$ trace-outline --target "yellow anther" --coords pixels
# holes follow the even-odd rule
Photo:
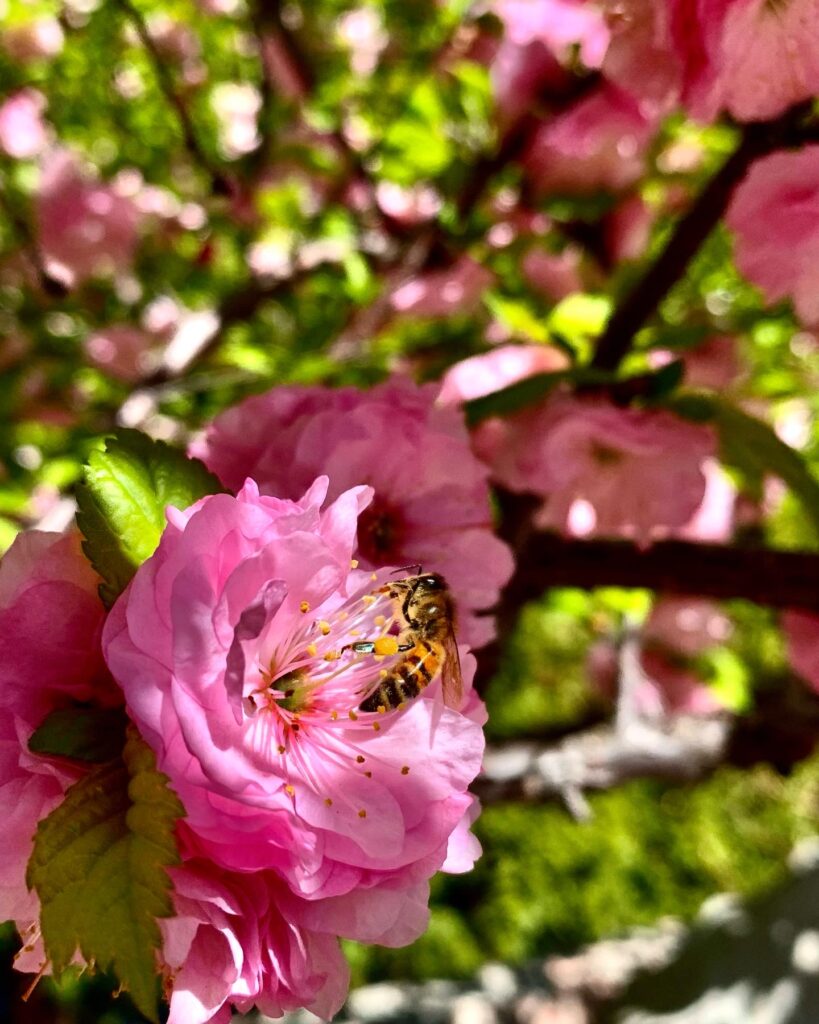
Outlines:
[[[292,797],[295,793],[295,789],[291,784],[287,784],[284,788],[286,793]]]
[[[405,706],[405,702],[401,700],[397,706],[397,710],[402,710]]]
[[[327,636],[331,631],[330,623],[325,620],[319,620],[317,624],[320,631],[322,635]]]
[[[331,798],[327,797],[324,801],[325,805],[328,807],[332,806],[333,802]]]
[[[375,582],[378,580],[378,577],[376,573],[372,573],[371,576],[371,580]]]
[[[299,608],[301,613],[306,614],[310,610],[310,606],[308,601],[304,600],[300,604]]]
[[[381,656],[388,656],[398,653],[399,646],[397,638],[390,636],[382,636],[375,640],[374,645],[374,654]]]
[[[380,668],[379,673],[380,678],[387,678],[389,675],[389,671],[385,669],[381,669]]]
[[[374,731],[380,731],[381,725],[377,722],[373,722],[373,727]]]
[[[355,569],[358,568],[359,564],[359,560],[355,559],[351,559],[350,564],[351,569]]]
[[[349,612],[345,611],[342,611],[338,612],[336,617],[340,620],[344,620],[349,617]]]
[[[335,709],[330,712],[330,720],[335,722],[338,718],[338,713]]]
[[[401,767],[401,774],[404,775],[408,775],[410,771],[410,770],[409,766],[405,765]]]
[[[280,755],[284,755],[286,751],[286,750],[285,746],[280,744],[277,748],[278,752]]]
[[[339,659],[340,655],[338,651],[330,650],[324,654],[323,659],[326,661],[331,662]]]
[[[366,810],[361,808],[358,812],[358,816],[361,818],[366,818],[367,814]]]
[[[348,714],[349,718],[353,721],[356,721],[358,718],[358,716],[354,710],[349,710]]]
[[[375,603],[376,597],[372,595],[368,594],[362,597],[362,603],[368,607]]]
[[[387,710],[386,706],[382,704],[377,707],[377,712],[380,714],[385,714]]]
[[[384,625],[386,621],[386,616],[382,615],[375,616],[373,621],[376,626],[380,627]]]
[[[318,653],[317,647],[315,643],[311,643],[307,645],[306,650],[307,654],[311,657],[316,657]]]

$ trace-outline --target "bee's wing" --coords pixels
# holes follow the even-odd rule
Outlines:
[[[442,690],[445,703],[454,709],[459,709],[463,698],[463,684],[459,654],[454,632],[450,627],[443,642],[444,658],[441,674],[442,678]]]

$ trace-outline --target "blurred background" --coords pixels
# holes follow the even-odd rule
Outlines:
[[[464,358],[507,344],[540,346],[552,368],[584,366],[611,311],[660,251],[673,225],[738,141],[740,129],[726,120],[697,126],[673,104],[636,104],[617,83],[611,6],[544,0],[279,1],[275,0],[0,0],[0,549],[23,528],[63,529],[74,515],[71,491],[95,439],[118,424],[182,445],[230,403],[279,383],[372,384],[395,372],[430,381]],[[672,599],[641,589],[553,587],[506,616],[481,662],[480,684],[489,709],[487,770],[477,785],[485,808],[475,827],[485,852],[473,873],[435,879],[429,932],[409,949],[348,946],[355,987],[343,1020],[537,1024],[807,1022],[819,1020],[818,758],[813,754],[819,703],[803,669],[796,673],[775,611],[751,603]],[[718,226],[686,268],[623,366],[636,375],[678,361],[688,384],[723,393],[765,420],[812,466],[817,458],[818,341],[785,303],[769,307],[735,269],[728,232]],[[711,502],[688,537],[817,551],[817,529],[795,500],[748,458],[729,473],[714,466]],[[0,935],[4,959],[0,1018],[18,1024],[114,1024],[139,1018],[103,977],[41,982],[25,1004],[19,997],[31,980],[10,970],[17,939],[8,926]],[[513,519],[501,497],[502,532]]]

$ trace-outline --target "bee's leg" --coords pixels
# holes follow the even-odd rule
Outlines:
[[[357,642],[343,646],[340,653],[343,653],[347,650],[352,650],[356,653],[369,654],[373,654],[376,650],[374,641],[364,641],[360,642]]]

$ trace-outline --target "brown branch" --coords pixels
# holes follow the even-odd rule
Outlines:
[[[755,160],[777,149],[797,144],[815,133],[815,125],[802,125],[810,105],[800,104],[772,121],[747,124],[743,127],[739,145],[705,187],[689,210],[678,223],[662,252],[614,312],[598,342],[592,365],[601,370],[615,370],[628,351],[635,335],[645,325],[676,282],[683,277],[692,259],[724,215],[734,190]]]
[[[122,10],[133,26],[151,62],[159,88],[178,120],[185,146],[192,158],[210,178],[212,191],[216,195],[228,195],[231,191],[231,185],[226,175],[214,165],[200,144],[186,105],[176,90],[172,76],[150,33],[146,20],[140,10],[129,0],[116,0]]]
[[[819,553],[776,550],[671,540],[658,542],[646,548],[621,540],[573,540],[546,533],[532,534],[517,554],[518,570],[502,598],[516,606],[540,596],[547,588],[561,586],[589,589],[605,586],[644,588],[674,594],[703,596],[718,599],[740,598],[777,608],[798,608],[819,613]]]

